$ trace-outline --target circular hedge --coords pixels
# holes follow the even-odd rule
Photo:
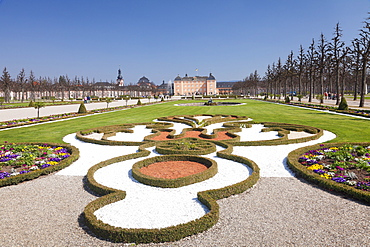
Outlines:
[[[176,188],[192,184],[203,181],[212,177],[218,173],[217,163],[215,161],[208,158],[196,156],[182,155],[166,155],[164,156],[157,156],[150,158],[137,162],[133,165],[132,172],[133,177],[141,183],[156,187],[169,188]],[[141,168],[146,167],[154,163],[160,162],[164,162],[167,161],[190,161],[200,163],[209,168],[202,172],[187,176],[173,179],[159,178],[143,174],[140,170]]]

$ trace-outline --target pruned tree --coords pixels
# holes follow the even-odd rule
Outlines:
[[[4,102],[9,103],[10,101],[12,82],[11,77],[5,66],[3,73],[0,79],[0,87],[4,93]]]
[[[27,81],[24,69],[23,67],[20,72],[17,76],[17,83],[19,84],[20,92],[21,95],[20,96],[21,101],[23,104],[25,97],[24,98],[25,91],[25,85]]]
[[[37,82],[35,81],[35,77],[32,70],[31,69],[30,74],[28,78],[28,81],[29,87],[31,91],[30,97],[32,101],[35,101],[35,90]]]
[[[357,100],[358,88],[360,70],[361,70],[361,53],[360,46],[359,42],[352,41],[352,47],[350,51],[350,56],[351,54],[353,62],[352,65],[352,69],[354,73],[354,85],[353,100]]]
[[[360,29],[360,37],[353,40],[354,44],[357,48],[358,49],[354,50],[360,57],[361,63],[361,79],[360,96],[360,100],[359,107],[364,107],[365,99],[366,85],[366,81],[367,71],[370,55],[370,17],[369,17],[364,21],[364,25],[362,29]]]
[[[304,54],[304,50],[302,46],[303,45],[300,45],[300,49],[299,51],[297,67],[298,81],[298,95],[302,95],[302,81],[305,69],[305,65],[306,55]]]
[[[323,103],[324,97],[324,72],[326,64],[328,48],[328,45],[323,34],[324,33],[321,33],[318,46],[317,49],[317,60],[318,72],[320,87],[320,94],[321,96],[319,97],[320,101],[320,103]]]
[[[342,34],[342,30],[337,22],[334,33],[334,37],[332,39],[332,43],[330,43],[330,49],[332,56],[331,56],[333,61],[335,77],[335,84],[337,97],[336,100],[336,105],[339,105],[340,99],[339,95],[340,91],[340,66],[343,58],[343,54],[345,47],[345,43],[341,40]]]
[[[317,55],[315,48],[315,42],[313,38],[312,41],[312,42],[307,52],[307,64],[308,68],[309,84],[308,89],[309,93],[309,97],[308,102],[312,102],[312,98],[314,90],[315,71],[315,67],[316,63]]]
[[[34,108],[37,109],[37,118],[39,118],[39,117],[40,113],[39,115],[40,109],[40,108],[45,107],[45,103],[43,102],[34,102]]]

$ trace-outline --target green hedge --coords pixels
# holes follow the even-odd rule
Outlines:
[[[101,162],[89,169],[87,176],[87,182],[89,187],[95,192],[103,196],[90,203],[85,207],[83,215],[87,226],[95,235],[104,239],[108,239],[114,242],[133,243],[167,242],[176,241],[181,239],[204,231],[210,228],[217,223],[219,216],[219,207],[216,200],[228,197],[235,194],[243,192],[253,186],[259,180],[259,168],[254,162],[243,157],[232,155],[232,146],[228,144],[220,142],[213,142],[226,148],[226,149],[216,153],[220,157],[236,161],[248,165],[253,170],[252,174],[246,179],[236,184],[219,189],[206,191],[198,192],[198,198],[200,202],[207,206],[210,211],[200,218],[183,224],[159,229],[131,229],[116,227],[106,224],[96,218],[94,212],[104,206],[125,198],[125,192],[106,187],[96,182],[94,178],[94,172],[104,166],[123,160],[146,156],[150,153],[144,149],[155,145],[155,141],[139,146],[139,152],[134,154],[117,157],[107,161]]]
[[[26,173],[21,174],[14,176],[9,177],[2,179],[0,179],[0,187],[12,185],[15,185],[19,183],[37,178],[43,175],[46,175],[62,169],[68,166],[78,159],[79,157],[79,153],[78,149],[73,146],[65,144],[47,143],[41,143],[34,142],[30,143],[19,143],[17,144],[38,145],[42,145],[46,144],[52,146],[58,146],[66,148],[71,154],[71,156],[67,158],[62,160],[56,165],[47,167],[47,168],[36,170]]]
[[[296,143],[300,143],[309,141],[319,139],[324,133],[322,129],[308,126],[291,124],[282,123],[266,122],[261,122],[261,124],[268,128],[261,131],[278,131],[278,134],[281,138],[270,140],[252,141],[236,142],[233,140],[226,140],[227,142],[232,144],[236,146],[259,146],[278,145],[282,145]],[[314,135],[311,136],[293,139],[288,139],[287,135],[290,130],[295,131],[302,131],[307,132]],[[251,122],[251,124],[258,124],[258,122]]]
[[[191,155],[203,155],[212,153],[216,151],[216,147],[212,142],[202,141],[201,141],[197,138],[184,138],[184,139],[172,141],[159,142],[156,146],[156,151],[159,153],[164,155],[179,154],[186,155],[184,154]],[[190,146],[192,144],[190,143],[195,143],[196,147],[192,150],[187,149],[177,149],[173,146],[185,145],[183,146],[186,146],[188,142]]]
[[[176,188],[192,184],[203,181],[212,177],[217,174],[218,169],[217,163],[210,159],[203,157],[198,156],[182,155],[165,155],[163,156],[157,156],[140,161],[135,163],[132,168],[132,174],[135,179],[144,184],[156,187],[167,188]],[[158,162],[164,162],[167,161],[190,161],[200,163],[209,168],[202,172],[184,177],[173,179],[157,178],[150,176],[141,173],[140,168],[147,167],[152,164]]]
[[[370,192],[360,190],[350,186],[342,183],[338,183],[334,181],[321,177],[301,164],[300,164],[298,160],[301,155],[310,150],[320,149],[325,148],[342,146],[347,144],[363,146],[369,146],[370,143],[325,143],[323,144],[318,144],[310,146],[297,149],[289,153],[288,158],[288,165],[298,176],[303,178],[308,181],[318,185],[326,190],[338,192],[352,198],[357,199],[370,204]]]

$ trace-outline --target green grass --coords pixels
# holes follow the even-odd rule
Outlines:
[[[282,122],[287,123],[307,125],[317,127],[334,132],[338,137],[331,142],[370,142],[370,121],[306,109],[299,108],[259,101],[249,100],[244,100],[231,100],[234,102],[242,102],[247,104],[239,106],[174,106],[174,104],[180,102],[170,102],[159,104],[146,106],[101,114],[95,114],[80,118],[20,128],[0,131],[0,143],[4,141],[15,142],[51,142],[62,143],[63,136],[82,130],[102,126],[129,123],[149,122],[159,117],[176,115],[217,114],[225,114],[247,116],[257,121]],[[181,101],[183,103],[198,102],[200,101]]]

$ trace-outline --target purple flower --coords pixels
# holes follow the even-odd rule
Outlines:
[[[0,172],[0,179],[3,179],[10,176],[11,175],[7,172]]]
[[[333,177],[332,180],[339,183],[342,183],[347,182],[345,181],[347,180],[342,177]]]
[[[325,172],[325,171],[321,169],[314,169],[313,172],[320,174],[326,173]]]
[[[58,162],[62,160],[61,159],[56,157],[57,158],[50,158],[50,161]]]
[[[48,167],[52,165],[48,164],[43,164],[42,166],[41,164],[41,169],[47,168]]]

